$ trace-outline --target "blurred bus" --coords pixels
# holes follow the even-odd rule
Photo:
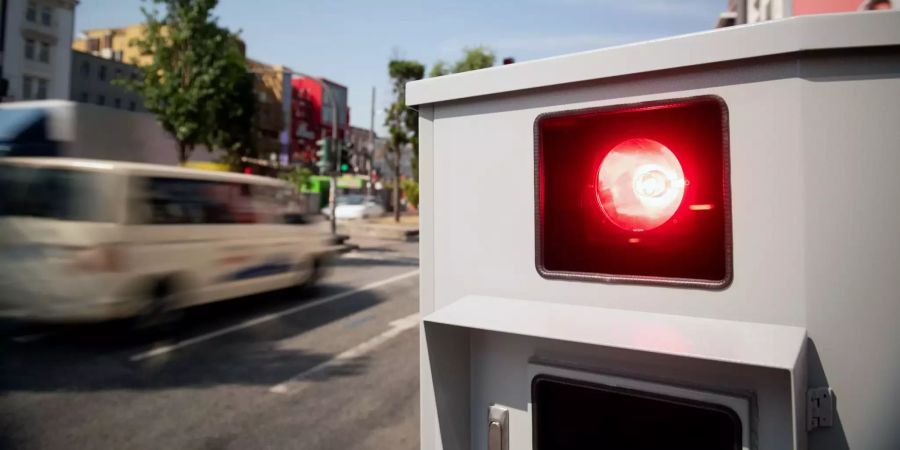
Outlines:
[[[171,165],[178,165],[176,142],[149,113],[133,112],[90,104],[59,100],[42,100],[0,104],[0,157],[51,156],[126,161]],[[203,147],[195,149],[192,156],[195,161],[214,157]]]
[[[95,321],[138,316],[152,319],[187,306],[306,284],[315,279],[324,261],[331,255],[331,240],[314,227],[290,225],[285,218],[296,190],[285,181],[257,176],[134,163],[65,158],[0,158],[0,287],[0,317],[42,321]]]

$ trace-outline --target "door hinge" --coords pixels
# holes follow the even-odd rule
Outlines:
[[[810,431],[817,428],[830,427],[833,425],[834,408],[834,400],[833,391],[828,387],[811,388],[807,392],[807,430]]]

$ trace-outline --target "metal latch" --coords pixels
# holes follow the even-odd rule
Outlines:
[[[488,428],[488,450],[508,450],[509,446],[508,413],[508,409],[501,406],[493,405],[489,407]]]
[[[807,390],[807,430],[810,431],[816,428],[825,427],[830,427],[833,425],[834,405],[834,397],[831,388],[827,387],[820,387]]]

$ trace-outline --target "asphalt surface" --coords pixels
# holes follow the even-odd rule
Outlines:
[[[0,324],[0,449],[413,449],[418,447],[418,264],[416,243],[361,241],[361,248],[337,259],[328,274],[313,288],[255,296],[194,308],[169,329],[141,335],[119,324],[66,327],[23,327],[17,324]]]

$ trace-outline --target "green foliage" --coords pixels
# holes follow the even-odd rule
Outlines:
[[[496,56],[491,48],[481,45],[476,47],[468,47],[464,48],[464,56],[453,66],[453,73],[457,73],[481,69],[491,67],[495,64]]]
[[[297,167],[283,176],[284,179],[294,184],[300,192],[311,190],[313,186],[312,178],[314,175],[312,171],[308,168],[302,167]]]
[[[423,79],[425,70],[424,65],[416,61],[396,59],[392,59],[389,63],[388,67],[392,85],[394,100],[387,109],[385,123],[388,129],[389,137],[386,149],[388,162],[392,170],[394,179],[398,180],[400,176],[400,165],[404,149],[410,147],[413,152],[413,159],[417,161],[418,153],[418,115],[416,111],[407,107],[405,101],[405,92],[406,84],[411,81]],[[399,222],[399,183],[394,183],[393,194],[395,209],[395,220]],[[418,177],[417,163],[414,167],[414,178]]]
[[[429,72],[429,77],[437,77],[450,74],[450,68],[445,61],[441,60],[437,60]]]
[[[256,100],[254,92],[254,75],[245,71],[241,66],[242,72],[235,75],[236,79],[234,90],[227,91],[228,95],[224,97],[226,107],[218,108],[216,122],[210,130],[212,134],[211,143],[208,148],[212,149],[214,145],[224,150],[230,167],[234,170],[239,170],[243,163],[241,157],[259,158],[256,145],[257,134],[254,119],[256,112]]]
[[[178,141],[180,162],[187,161],[195,146],[203,144],[210,149],[217,147],[225,148],[230,164],[240,160],[240,156],[251,155],[254,147],[252,131],[255,106],[252,77],[247,75],[244,57],[238,44],[236,36],[218,25],[217,20],[211,13],[219,0],[151,0],[151,5],[164,7],[165,14],[143,7],[146,28],[145,35],[133,42],[143,53],[152,55],[152,63],[141,67],[143,79],[128,85],[142,95],[146,108],[155,115],[162,125]]]
[[[388,128],[389,136],[387,151],[391,158],[392,167],[396,166],[394,176],[399,176],[399,167],[403,150],[408,146],[412,147],[414,158],[418,153],[418,113],[414,110],[407,108],[405,101],[405,87],[408,82],[424,78],[424,65],[416,61],[394,59],[389,62],[389,74],[391,79],[394,102],[388,107],[385,124]]]
[[[496,61],[496,56],[493,50],[488,47],[482,45],[475,47],[466,47],[463,51],[465,55],[450,67],[445,61],[441,60],[436,61],[429,73],[429,77],[437,77],[445,75],[492,67]]]
[[[414,180],[406,179],[402,181],[401,185],[404,195],[409,203],[413,205],[416,208],[418,208],[419,200],[419,184]]]

